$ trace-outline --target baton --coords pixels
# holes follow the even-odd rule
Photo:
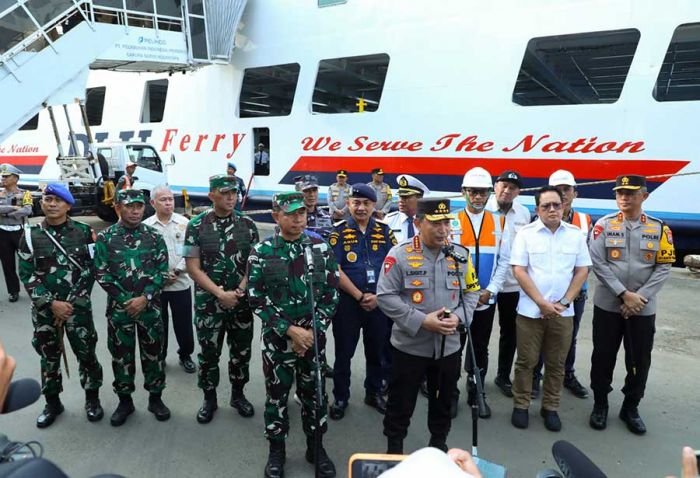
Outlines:
[[[64,342],[64,329],[63,325],[59,325],[58,327],[59,345],[63,359],[67,377],[70,378],[70,374]]]

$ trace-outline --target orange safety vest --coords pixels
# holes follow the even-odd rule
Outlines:
[[[497,222],[493,213],[487,210],[483,212],[481,227],[477,237],[467,212],[463,209],[458,213],[457,218],[453,222],[453,240],[468,248],[482,288],[486,288],[490,282],[492,276],[495,271],[500,240],[502,235],[501,216]]]

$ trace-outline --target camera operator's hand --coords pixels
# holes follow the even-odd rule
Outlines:
[[[6,354],[2,344],[0,341],[0,412],[3,410],[5,399],[8,392],[9,388],[16,365],[14,358]]]
[[[689,447],[684,447],[682,451],[682,473],[681,478],[694,478],[698,477],[699,473],[697,462],[697,458],[693,449]],[[665,477],[668,478],[674,478],[676,477],[670,476]]]
[[[448,456],[452,459],[454,463],[458,465],[460,469],[470,474],[475,478],[483,478],[477,466],[474,462],[471,456],[467,451],[458,448],[454,448],[447,452]]]

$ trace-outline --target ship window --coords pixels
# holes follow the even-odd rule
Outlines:
[[[38,128],[38,124],[39,114],[37,113],[23,125],[18,129],[23,130],[35,130]]]
[[[340,113],[373,112],[378,110],[389,63],[389,56],[385,53],[352,57],[329,59],[320,61],[312,102],[312,112],[317,113]]]
[[[239,114],[240,118],[257,117],[285,116],[290,114],[297,85],[300,68],[299,63],[292,63],[279,65],[245,69],[239,103]]]
[[[98,87],[94,88],[90,88],[86,90],[86,98],[85,107],[89,125],[92,126],[101,125],[103,116],[104,104],[105,101],[106,87]]]
[[[654,98],[658,101],[681,101],[700,100],[700,23],[679,25],[674,32],[662,64],[653,92]]]
[[[614,103],[620,96],[641,34],[635,29],[617,30],[533,38],[528,42],[513,92],[512,101],[523,106]]]
[[[167,95],[168,83],[168,79],[160,79],[146,82],[141,117],[141,122],[145,123],[162,122],[163,118]]]

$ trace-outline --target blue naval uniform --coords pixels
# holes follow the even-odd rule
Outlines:
[[[378,307],[371,311],[364,310],[356,299],[341,290],[339,306],[332,322],[335,346],[334,383],[333,391],[336,401],[348,401],[350,394],[350,364],[358,343],[360,331],[362,328],[366,363],[366,375],[364,386],[367,392],[380,393],[382,380],[387,378],[385,354],[389,347],[390,321]],[[360,229],[355,220],[351,217],[336,224],[329,237],[329,241],[341,269],[360,291],[376,294],[376,287],[384,259],[396,242],[391,227],[371,217],[364,234]]]

